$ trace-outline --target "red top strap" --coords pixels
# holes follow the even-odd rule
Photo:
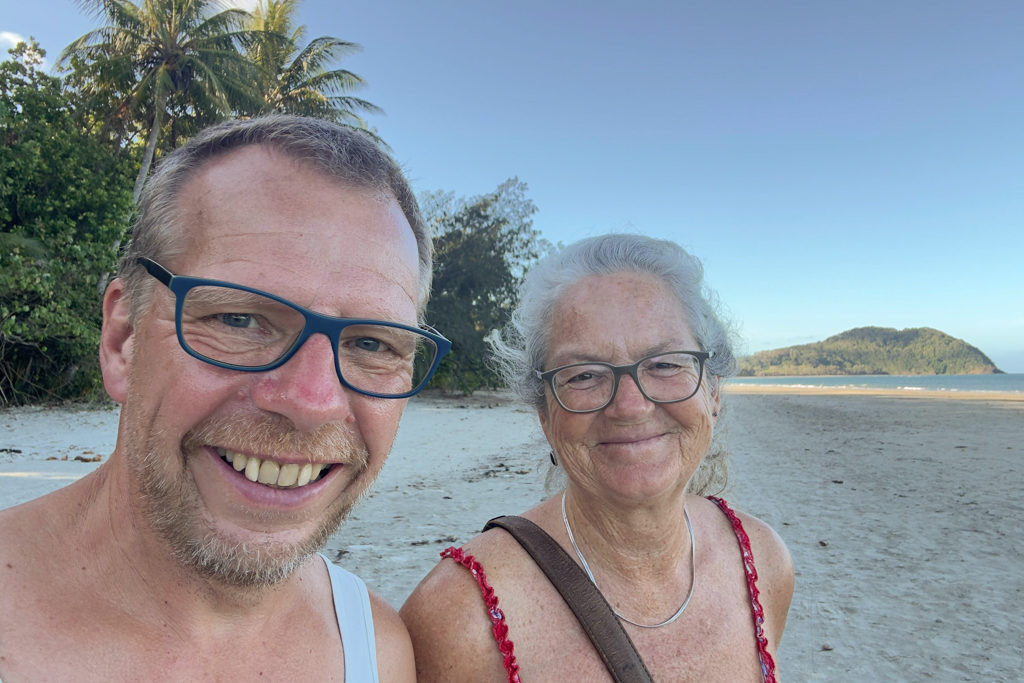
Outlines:
[[[767,640],[764,634],[763,626],[764,622],[764,611],[759,599],[759,590],[756,585],[758,574],[755,566],[749,538],[743,527],[739,518],[723,499],[709,495],[708,499],[715,503],[720,508],[730,521],[740,546],[752,609],[756,641],[763,677],[766,683],[776,683],[775,668],[775,663],[767,649]]]
[[[493,589],[488,582],[482,565],[471,555],[466,554],[461,548],[450,547],[441,552],[441,557],[452,559],[469,570],[476,580],[480,588],[488,613],[493,625],[492,630],[499,649],[503,657],[504,666],[508,675],[508,683],[521,683],[519,672],[519,666],[514,653],[514,643],[508,637],[508,628],[505,622],[503,613],[498,606],[498,599]]]

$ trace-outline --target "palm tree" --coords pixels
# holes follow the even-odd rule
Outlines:
[[[239,9],[222,9],[218,0],[79,0],[79,4],[105,21],[105,25],[78,38],[63,51],[59,64],[73,66],[84,87],[105,107],[107,128],[117,128],[126,140],[145,137],[146,143],[133,194],[137,201],[155,155],[161,134],[168,135],[172,147],[179,138],[223,117],[259,106],[259,98],[253,86],[258,78],[254,65],[239,51],[240,44],[252,42],[250,33],[243,28],[250,15]]]
[[[361,49],[359,45],[329,36],[318,37],[302,47],[306,26],[295,27],[295,16],[300,0],[262,0],[252,13],[247,28],[254,32],[256,39],[246,45],[246,52],[251,62],[259,66],[261,73],[259,86],[264,103],[263,110],[313,116],[364,129],[369,128],[360,114],[382,112],[379,108],[367,101],[349,94],[353,90],[363,87],[366,83],[359,76],[345,69],[329,69],[332,63]]]

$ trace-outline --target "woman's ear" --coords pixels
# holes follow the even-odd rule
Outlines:
[[[708,376],[706,380],[707,394],[707,403],[710,409],[713,418],[717,418],[720,412],[721,402],[721,387],[722,383],[721,378],[714,376]]]
[[[99,354],[101,370],[106,391],[114,401],[123,404],[127,396],[128,376],[133,348],[133,329],[130,322],[130,308],[123,281],[119,278],[113,280],[107,287],[103,301],[103,321],[101,333]]]
[[[552,435],[548,432],[551,425],[548,413],[550,408],[546,405],[542,407],[538,407],[537,412],[541,428],[548,442],[553,448],[555,444],[551,441]]]

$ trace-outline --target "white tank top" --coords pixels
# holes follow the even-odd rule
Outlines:
[[[321,554],[329,573],[337,621],[342,638],[344,653],[346,680],[350,683],[379,683],[373,622],[369,595],[365,584],[359,577],[337,566]]]

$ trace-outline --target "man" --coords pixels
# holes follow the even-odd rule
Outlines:
[[[449,347],[445,338],[417,326],[430,288],[431,243],[410,188],[395,163],[362,133],[321,121],[283,116],[223,124],[209,129],[166,158],[146,187],[130,247],[104,297],[100,360],[106,390],[122,406],[116,450],[96,472],[52,494],[0,513],[0,677],[9,683],[26,680],[377,680],[415,680],[409,637],[392,607],[316,553],[377,475],[392,445],[405,401],[423,385]]]

